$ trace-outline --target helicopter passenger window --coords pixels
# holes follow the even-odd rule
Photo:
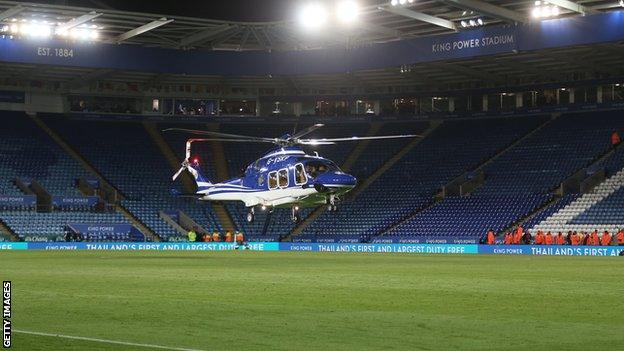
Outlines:
[[[300,164],[296,164],[295,169],[295,183],[298,185],[305,184],[307,180],[303,164],[298,163]]]
[[[275,189],[278,187],[277,180],[277,172],[273,171],[275,172],[270,172],[268,176],[268,183],[269,189]]]
[[[280,188],[284,188],[288,186],[288,173],[287,169],[282,169],[278,172],[279,178],[278,176],[279,186]]]

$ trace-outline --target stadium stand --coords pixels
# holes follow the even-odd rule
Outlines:
[[[559,230],[592,228],[613,230],[624,223],[604,208],[618,208],[622,195],[615,175],[586,195],[571,194],[555,199],[554,189],[571,174],[584,167],[603,168],[610,174],[624,166],[624,149],[619,148],[600,161],[595,161],[610,150],[609,135],[612,130],[624,129],[618,112],[564,114],[550,121],[547,116],[446,120],[354,199],[348,199],[340,204],[337,212],[323,212],[293,241],[344,242],[374,241],[378,242],[475,241],[489,228],[499,232],[521,219],[530,217],[524,225],[532,231],[557,226]],[[134,122],[88,121],[49,115],[43,119],[124,195],[122,205],[162,238],[168,240],[182,240],[184,235],[161,218],[159,213],[181,210],[207,231],[224,230],[209,205],[172,195],[170,176],[174,171],[154,144],[142,124]],[[5,113],[13,122],[11,131],[3,130],[2,146],[3,179],[35,179],[56,193],[76,196],[75,179],[90,176],[81,164],[67,155],[23,113]],[[6,208],[1,212],[3,221],[21,237],[33,240],[53,240],[62,237],[68,222],[128,223],[120,214],[93,213],[85,209],[55,214],[36,213],[32,208]],[[250,240],[279,241],[295,229],[289,208],[266,211],[256,210],[255,222],[248,224],[245,219],[246,208],[240,203],[227,203],[226,207],[238,230],[242,231]],[[410,140],[386,140],[366,145],[349,170],[362,182],[408,144]],[[435,196],[445,184],[480,165],[485,173],[485,182],[467,197],[449,196],[437,203]],[[229,176],[239,176],[239,172],[262,153],[250,153],[247,144],[223,143]],[[264,125],[231,123],[211,126],[227,133],[268,136],[267,129],[279,134],[292,132],[293,124]],[[370,123],[328,124],[322,136],[366,135],[370,128]],[[374,134],[422,133],[427,127],[427,122],[386,122]],[[194,152],[202,158],[202,169],[213,179],[217,179],[216,165],[210,156],[214,151],[210,144],[198,144]],[[316,148],[324,156],[343,163],[355,147],[355,143]],[[162,133],[169,146],[181,160],[187,136],[181,133]],[[157,128],[180,127],[194,129],[207,129],[204,124],[164,123]],[[24,195],[8,181],[2,188],[6,195]],[[27,168],[20,155],[37,160],[37,167]],[[493,156],[533,130],[537,130],[491,160]],[[47,235],[39,233],[43,222],[52,228]],[[384,211],[380,211],[379,196],[394,200],[383,204]],[[25,219],[30,215],[36,218],[31,227]],[[301,214],[306,217],[313,209],[305,209]],[[12,148],[17,142],[22,148]],[[23,150],[25,144],[33,150]]]
[[[170,177],[174,171],[166,162],[141,124],[132,122],[109,122],[77,121],[61,118],[48,117],[45,122],[60,134],[107,179],[118,188],[125,197],[121,204],[163,239],[178,239],[182,235],[159,217],[160,211],[182,210],[206,230],[223,230],[208,204],[197,203],[195,200],[173,196],[171,192],[172,185]]]
[[[0,118],[3,122],[3,126],[0,130],[0,180],[0,194],[9,195],[24,195],[13,183],[16,179],[35,180],[41,184],[51,195],[68,195],[72,196],[81,195],[76,189],[75,184],[77,179],[87,176],[88,172],[76,161],[69,156],[57,145],[23,112],[0,112]]]
[[[498,158],[484,167],[486,178],[485,183],[469,196],[462,198],[449,198],[390,231],[387,236],[411,236],[428,238],[461,235],[476,241],[489,229],[499,232],[532,213],[552,199],[552,191],[577,170],[589,165],[609,150],[610,146],[608,138],[612,130],[624,127],[618,112],[603,112],[590,114],[569,114],[561,116],[504,153]],[[564,206],[571,198],[554,203],[552,206]],[[545,209],[545,214],[555,210]]]
[[[418,210],[432,203],[434,196],[441,187],[456,177],[482,163],[502,148],[531,130],[544,121],[544,117],[531,117],[526,119],[504,118],[493,119],[446,121],[413,149],[408,154],[357,197],[357,201],[342,204],[338,213],[325,213],[306,229],[301,239],[331,240],[348,241],[364,240],[377,234]],[[392,199],[382,204],[377,203],[379,198]],[[371,211],[372,208],[378,208],[383,205],[384,211]],[[332,234],[340,234],[348,237],[341,238]]]
[[[23,112],[1,112],[0,115],[6,125],[0,131],[0,194],[5,195],[21,196],[26,195],[13,182],[19,178],[26,185],[35,180],[52,196],[79,198],[84,196],[76,188],[76,179],[88,177],[89,173],[80,163],[69,156]],[[44,209],[52,212],[37,212],[36,205],[1,205],[0,210],[0,220],[23,240],[36,241],[63,240],[66,232],[66,225],[72,223],[127,224],[126,220],[121,214],[113,212],[95,212],[93,205],[70,205]],[[128,233],[114,233],[119,240],[132,240]]]

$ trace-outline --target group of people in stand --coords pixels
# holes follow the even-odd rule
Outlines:
[[[191,242],[231,242],[244,243],[244,235],[239,231],[237,231],[233,234],[229,229],[223,236],[215,229],[212,234],[208,233],[205,233],[198,237],[197,228],[193,228],[187,233],[188,241]]]
[[[534,236],[520,226],[515,229],[504,234],[502,243],[506,245],[517,245],[521,244],[526,245],[532,244],[537,245],[571,245],[576,246],[580,245],[601,246],[617,245],[624,246],[624,229],[621,229],[617,234],[613,235],[606,230],[600,235],[596,229],[592,233],[569,231],[565,234],[559,232],[555,235],[549,231],[545,233],[540,230]],[[493,230],[489,230],[486,235],[486,244],[493,245],[497,243],[496,234]]]

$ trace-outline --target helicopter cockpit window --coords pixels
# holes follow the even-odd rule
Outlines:
[[[280,188],[284,188],[288,186],[288,173],[287,169],[280,169],[278,173],[278,180],[279,186]]]
[[[295,169],[295,183],[298,185],[305,184],[307,180],[306,174],[305,171],[303,164],[298,163],[300,164],[296,164]]]
[[[338,167],[333,164],[334,163],[327,162],[311,161],[313,162],[308,162],[306,165],[306,171],[311,177],[315,178],[319,175],[323,173],[325,173],[329,171],[339,171]]]
[[[268,181],[269,189],[275,189],[278,187],[277,176],[277,172],[273,171],[275,172],[270,172],[268,176]]]

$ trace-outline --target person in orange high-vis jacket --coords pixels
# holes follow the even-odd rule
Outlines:
[[[544,243],[545,238],[543,233],[540,229],[536,235],[534,242],[537,245],[543,245]]]
[[[588,245],[593,245],[595,246],[600,245],[600,241],[597,230],[595,230],[590,236],[589,240],[588,241]]]
[[[242,245],[244,240],[244,237],[242,233],[238,231],[237,231],[235,235],[235,240],[238,245]]]
[[[624,229],[623,229],[619,231],[617,235],[617,244],[620,246],[624,246]]]
[[[521,243],[523,232],[524,232],[522,227],[520,225],[516,230],[513,236],[513,243],[517,245]]]
[[[565,245],[566,241],[566,239],[561,232],[558,232],[558,234],[555,239],[556,246],[557,245]]]
[[[215,242],[220,242],[221,240],[219,232],[215,230],[216,231],[213,231],[212,237],[212,241]]]
[[[490,229],[487,233],[487,244],[490,245],[494,245],[495,243],[495,235],[493,231],[491,230]]]
[[[210,234],[206,233],[205,232],[202,236],[203,243],[204,242],[208,242],[212,241],[211,238]]]
[[[505,245],[509,245],[513,244],[513,234],[512,236],[511,232],[507,232],[504,236],[504,243]]]
[[[232,242],[233,240],[231,231],[227,230],[225,236],[225,242]]]
[[[554,243],[554,239],[550,231],[546,234],[544,241],[545,245],[552,245]]]
[[[611,244],[612,238],[612,237],[608,231],[605,231],[600,239],[600,244],[603,246],[608,246]]]
[[[580,239],[577,233],[578,232],[573,232],[570,237],[570,239],[571,245],[576,246],[578,246],[580,243]]]
[[[613,147],[618,146],[616,145],[620,144],[621,140],[619,133],[616,131],[614,131],[611,136],[611,143]]]

